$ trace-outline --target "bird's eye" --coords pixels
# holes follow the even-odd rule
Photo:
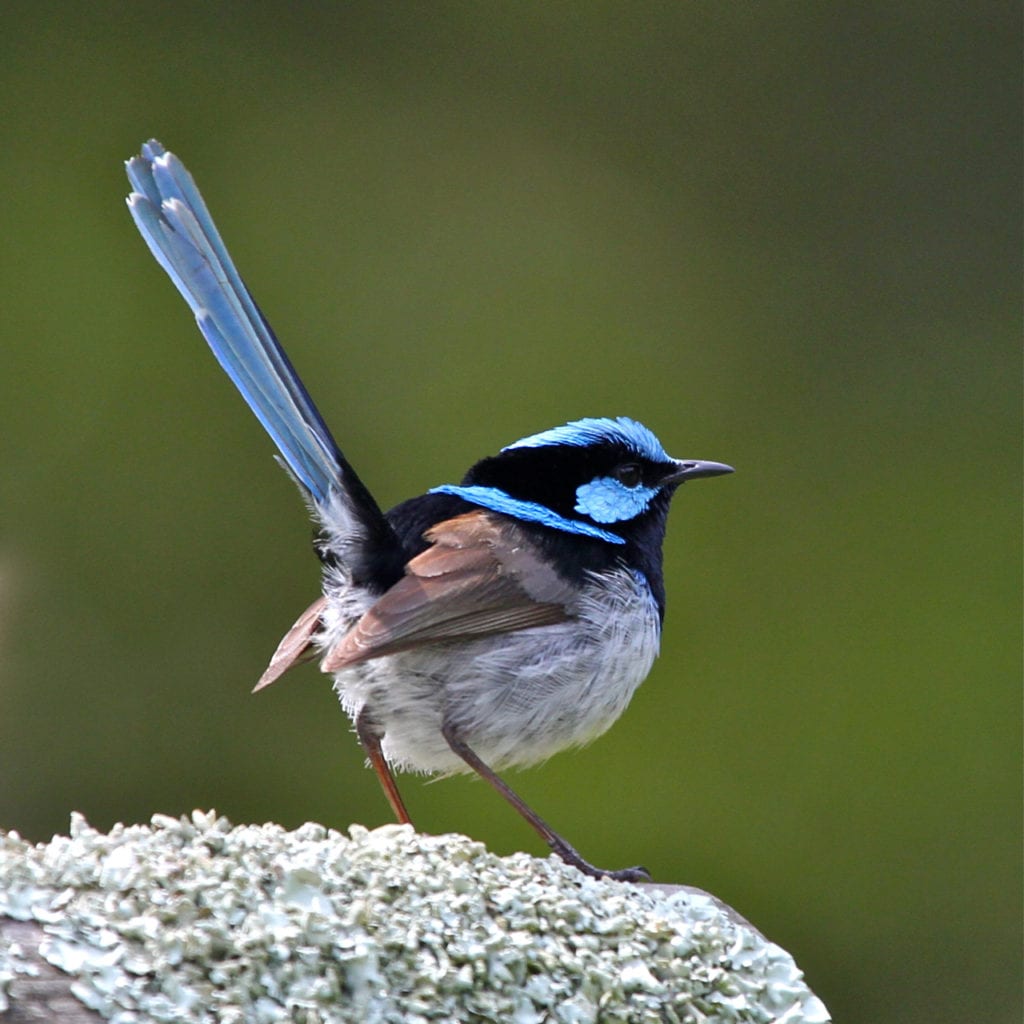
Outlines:
[[[615,470],[615,477],[620,483],[629,488],[635,488],[641,483],[642,477],[642,471],[640,465],[636,463],[626,463],[618,466]]]

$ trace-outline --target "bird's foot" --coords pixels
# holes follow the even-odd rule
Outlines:
[[[589,876],[597,879],[608,878],[616,881],[633,883],[642,882],[649,882],[653,879],[647,869],[639,865],[627,868],[615,870],[609,870],[598,868],[587,861],[568,843],[559,837],[550,842],[551,850],[564,861]]]

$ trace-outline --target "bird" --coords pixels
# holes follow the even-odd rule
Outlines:
[[[275,443],[279,461],[298,485],[317,527],[314,547],[322,567],[322,593],[287,631],[255,689],[262,690],[299,662],[318,656],[399,823],[413,824],[395,780],[396,770],[443,776],[474,771],[508,801],[559,858],[589,876],[633,883],[651,878],[644,867],[603,870],[590,863],[519,796],[497,772],[537,764],[559,751],[587,743],[606,731],[623,712],[657,656],[666,601],[662,549],[670,501],[687,481],[732,473],[732,467],[715,461],[670,458],[652,430],[626,416],[583,417],[526,436],[475,462],[457,484],[444,483],[383,512],[336,442],[229,255],[193,178],[181,161],[153,138],[125,163],[131,190],[127,206],[149,249],[188,304],[213,354]]]

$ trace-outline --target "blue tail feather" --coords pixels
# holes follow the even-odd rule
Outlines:
[[[331,493],[350,499],[358,516],[380,523],[381,513],[343,457],[319,413],[235,268],[194,181],[179,160],[153,139],[125,167],[134,190],[127,202],[138,228],[152,252],[190,306],[213,353],[276,444],[293,475],[317,505],[325,505]]]

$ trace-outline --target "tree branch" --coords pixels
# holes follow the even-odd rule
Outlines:
[[[407,826],[388,826],[371,832],[355,825],[347,836],[310,824],[291,833],[274,825],[233,827],[223,818],[197,812],[186,820],[156,816],[149,826],[118,827],[103,835],[74,815],[70,835],[33,847],[13,833],[0,833],[0,1009],[12,1023],[40,1019],[81,1024],[128,1012],[145,1021],[250,1022],[478,1021],[564,1022],[692,1020],[824,1024],[829,1018],[824,1006],[808,989],[791,957],[723,904],[701,891],[677,886],[637,886],[587,878],[553,858],[497,857],[463,836],[420,836]]]

